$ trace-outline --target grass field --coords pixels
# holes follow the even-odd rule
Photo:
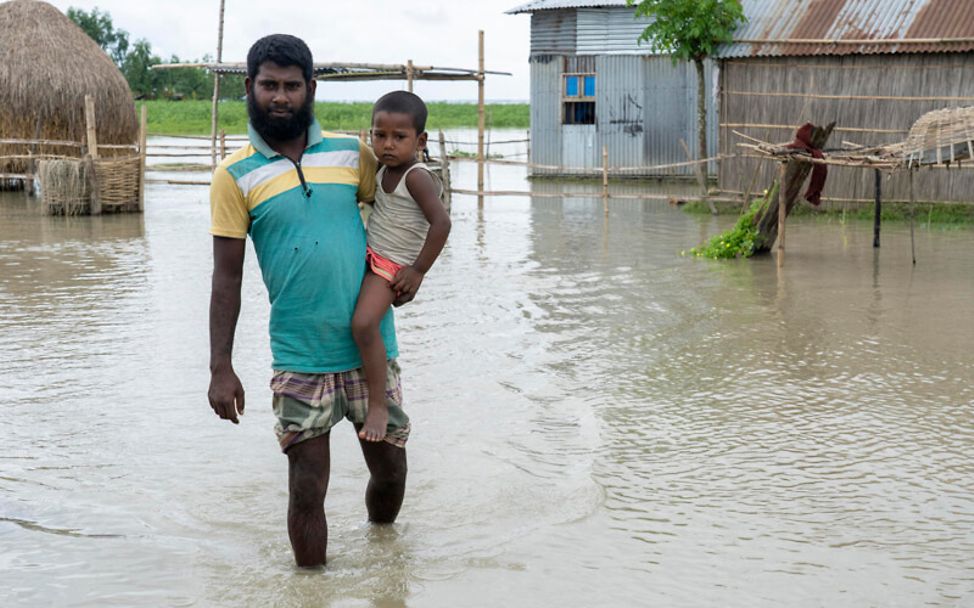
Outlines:
[[[144,103],[148,108],[148,132],[153,135],[209,135],[211,102],[207,100],[189,100],[175,101],[153,100],[135,102],[138,110]],[[356,131],[369,128],[371,116],[371,103],[345,103],[315,102],[315,113],[323,128],[329,130]],[[471,127],[477,128],[477,108],[475,104],[439,103],[433,102],[428,104],[429,112],[427,130],[434,131],[438,129]],[[529,104],[486,104],[486,123],[489,128],[529,128]],[[246,134],[247,114],[245,101],[220,101],[219,112],[219,128],[230,134]]]

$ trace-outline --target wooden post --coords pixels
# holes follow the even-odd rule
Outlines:
[[[787,171],[787,163],[780,163],[779,172],[778,220],[777,248],[778,250],[777,264],[779,267],[783,265],[785,248],[785,222],[787,215],[787,195],[788,189],[785,182]]]
[[[226,158],[227,154],[226,143],[226,133],[224,129],[220,129],[220,157],[221,161]]]
[[[406,72],[407,80],[407,92],[413,92],[414,66],[413,60],[409,59],[407,62]]]
[[[140,162],[139,185],[138,210],[144,212],[146,162],[147,154],[147,106],[143,102],[140,115],[140,133],[139,148]]]
[[[484,201],[483,197],[484,187],[484,142],[485,120],[485,108],[484,37],[484,31],[480,29],[478,37],[478,111],[477,178],[478,205],[482,206]]]
[[[89,177],[91,184],[91,195],[89,207],[89,211],[91,215],[99,215],[101,212],[101,207],[100,198],[98,192],[98,181],[95,168],[98,155],[98,147],[96,117],[94,100],[92,96],[89,94],[85,96],[85,110],[86,126],[87,156],[91,159]]]
[[[874,233],[873,248],[880,248],[881,214],[882,205],[881,188],[881,174],[879,169],[874,169],[874,193],[875,197],[874,220]]]
[[[913,265],[916,265],[915,243],[914,233],[915,203],[914,180],[914,170],[910,167],[909,170],[910,207],[911,249],[912,261]]]
[[[366,129],[365,131],[364,129],[359,131],[359,138],[362,143],[366,145],[368,145],[368,141]]]
[[[441,160],[441,178],[443,183],[444,195],[444,202],[449,214],[452,206],[452,192],[449,160],[446,148],[445,137],[444,131],[439,130],[439,148]]]
[[[608,149],[607,145],[603,145],[602,154],[602,195],[604,210],[604,214],[608,215],[609,212],[608,207],[608,198],[609,194],[608,189]]]
[[[217,153],[216,148],[218,118],[219,110],[218,103],[220,92],[220,74],[215,72],[214,78],[211,114],[211,169],[215,171],[217,164],[216,157]],[[218,28],[218,39],[216,61],[219,64],[222,60],[222,52],[225,8],[225,0],[220,0],[220,6]]]

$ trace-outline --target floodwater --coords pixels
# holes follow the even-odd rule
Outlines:
[[[606,218],[599,198],[540,198],[454,199],[452,240],[415,301],[397,312],[407,409],[413,418],[408,494],[398,524],[369,527],[362,500],[367,475],[350,424],[333,432],[329,566],[311,573],[293,568],[285,530],[286,466],[271,432],[266,296],[250,249],[234,360],[248,391],[246,414],[238,427],[216,419],[206,403],[210,258],[206,188],[150,184],[144,216],[48,217],[16,192],[0,198],[0,606],[321,606],[325,607],[554,606],[906,607],[974,605],[974,230],[917,226],[917,266],[911,264],[908,225],[887,224],[880,250],[872,249],[872,224],[795,218],[788,224],[786,264],[778,270],[773,257],[724,264],[679,255],[734,220],[688,215],[664,202],[615,200]],[[527,190],[523,168],[492,166],[487,177],[491,189]],[[475,164],[456,165],[454,182],[473,188]],[[547,183],[544,190],[591,186]]]

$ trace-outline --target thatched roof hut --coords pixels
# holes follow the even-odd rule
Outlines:
[[[0,5],[0,139],[36,139],[81,142],[85,134],[84,98],[87,93],[95,99],[98,144],[132,144],[137,140],[138,126],[132,95],[124,78],[113,62],[101,48],[53,5],[35,0],[11,0]],[[36,146],[31,150],[31,154],[79,154],[78,148]],[[0,161],[0,173],[24,171],[25,162]],[[0,156],[25,153],[24,146],[0,145]],[[109,150],[101,155],[111,156]]]

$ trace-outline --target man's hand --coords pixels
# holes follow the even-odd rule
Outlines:
[[[396,293],[396,297],[393,303],[396,307],[413,300],[420,287],[425,274],[420,272],[411,266],[403,266],[396,275],[390,285],[391,289]]]
[[[238,414],[243,415],[245,406],[244,399],[244,388],[232,368],[212,372],[208,395],[210,406],[221,419],[229,420],[238,425]]]

